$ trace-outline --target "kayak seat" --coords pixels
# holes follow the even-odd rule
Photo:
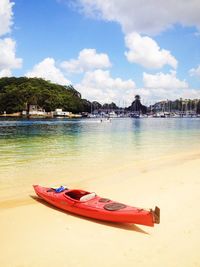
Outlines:
[[[91,193],[83,190],[70,190],[66,192],[65,195],[66,196],[71,198],[72,199],[80,201],[86,201],[90,199],[91,199],[97,195],[95,193]]]
[[[93,199],[96,195],[96,193],[94,192],[87,194],[81,197],[80,200],[82,202],[83,202]]]

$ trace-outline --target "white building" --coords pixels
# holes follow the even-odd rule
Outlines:
[[[30,105],[28,115],[34,116],[38,115],[36,116],[42,116],[46,115],[46,114],[45,110],[41,108],[37,105]],[[23,115],[27,115],[25,114],[28,112],[24,111],[22,113]]]

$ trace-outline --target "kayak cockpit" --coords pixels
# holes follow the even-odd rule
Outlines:
[[[88,192],[83,190],[70,190],[66,192],[65,195],[67,197],[77,201],[84,202],[94,198],[97,195],[94,192],[90,193],[92,192]]]

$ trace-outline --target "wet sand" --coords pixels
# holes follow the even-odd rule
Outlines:
[[[198,151],[192,151],[189,153],[167,157],[155,162],[151,161],[141,162],[134,165],[112,166],[108,169],[102,169],[95,173],[86,168],[84,173],[77,174],[78,179],[70,181],[68,175],[65,182],[71,187],[78,187],[94,191],[103,197],[108,197],[115,200],[135,206],[146,208],[153,208],[157,204],[161,210],[161,223],[153,228],[137,225],[108,223],[87,219],[60,211],[38,200],[35,195],[30,183],[34,180],[33,170],[29,169],[31,179],[25,183],[25,187],[14,194],[11,190],[16,191],[17,187],[10,188],[6,197],[6,187],[1,187],[0,210],[0,226],[1,242],[0,265],[5,267],[16,266],[33,267],[56,266],[103,266],[110,267],[133,266],[142,267],[151,266],[158,267],[163,266],[168,267],[189,267],[200,266],[199,250],[200,244],[199,224],[200,220],[199,204],[200,200],[200,156]],[[56,179],[56,184],[64,183],[64,174],[61,169],[60,178]],[[49,186],[53,180],[50,174],[52,170],[50,169],[45,171],[50,177]],[[83,177],[88,173],[87,180]]]

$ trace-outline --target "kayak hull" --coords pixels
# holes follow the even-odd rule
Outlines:
[[[57,193],[54,189],[44,187],[37,185],[33,185],[34,189],[37,195],[44,200],[54,206],[62,210],[79,215],[95,219],[106,221],[122,223],[131,223],[144,225],[149,226],[154,226],[154,224],[160,222],[160,213],[157,207],[155,211],[151,210],[147,210],[139,208],[133,207],[95,195],[91,199],[83,201],[80,200],[82,195],[88,197],[91,193],[83,190],[75,189],[72,190],[66,189],[62,192]]]

